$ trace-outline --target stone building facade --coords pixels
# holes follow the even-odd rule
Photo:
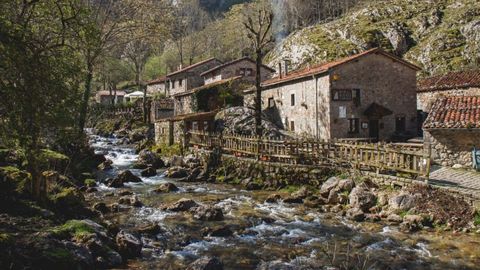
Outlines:
[[[472,151],[474,147],[480,148],[480,96],[455,96],[439,97],[431,107],[430,113],[424,124],[424,140],[427,146],[429,145],[432,150],[432,158],[434,162],[443,166],[455,166],[453,165],[468,167],[472,167]]]
[[[170,73],[167,75],[169,83],[169,96],[171,96],[188,91],[194,88],[202,86],[204,83],[203,76],[199,75],[208,70],[213,68],[218,65],[222,64],[220,61],[214,58],[210,58],[210,59],[203,61],[197,63],[186,67],[174,72]]]
[[[262,106],[269,115],[282,127],[298,135],[326,140],[336,138],[369,138],[381,140],[402,139],[415,136],[417,128],[416,115],[416,74],[419,68],[395,56],[380,49],[373,49],[336,61],[280,75],[263,83]],[[255,93],[250,91],[248,100],[252,100]]]
[[[247,57],[236,59],[236,60],[219,65],[201,74],[203,76],[205,85],[235,77],[241,77],[241,80],[251,84],[255,84],[256,70],[256,63],[251,59]],[[271,78],[275,71],[275,70],[265,65],[262,65],[261,72],[261,81]]]
[[[147,82],[147,93],[153,95],[151,96],[155,96],[158,94],[164,95],[165,97],[168,96],[168,87],[167,78],[168,77],[164,76],[157,79],[153,80]]]
[[[111,105],[112,103],[117,104],[123,103],[126,92],[121,90],[112,90],[112,93],[108,90],[104,90],[96,92],[95,97],[95,101],[98,103],[106,105]]]

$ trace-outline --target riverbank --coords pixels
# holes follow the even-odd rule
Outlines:
[[[215,262],[216,258],[223,263],[224,269],[308,269],[319,266],[343,268],[342,264],[349,259],[367,258],[371,269],[384,269],[388,267],[413,269],[431,269],[432,265],[445,269],[474,269],[480,258],[473,247],[479,243],[479,238],[473,229],[464,231],[458,222],[447,226],[448,220],[436,222],[411,209],[395,211],[382,218],[382,210],[387,211],[395,201],[403,208],[408,200],[392,200],[398,196],[382,196],[383,191],[398,195],[404,194],[415,197],[417,192],[370,186],[368,179],[359,182],[344,175],[332,176],[326,174],[324,185],[303,189],[290,185],[280,188],[262,187],[258,180],[243,182],[234,177],[225,177],[224,167],[210,168],[211,174],[205,174],[204,166],[208,160],[192,156],[163,159],[164,165],[149,176],[142,176],[142,171],[147,170],[149,165],[145,157],[151,157],[150,164],[157,163],[158,155],[146,152],[141,153],[139,157],[132,148],[126,148],[113,141],[97,137],[93,143],[97,151],[104,153],[111,162],[112,167],[99,177],[98,192],[90,194],[87,200],[101,211],[103,218],[135,236],[142,245],[140,256],[127,262],[129,268],[140,269],[156,267],[183,269],[198,259],[205,261],[204,255]],[[131,171],[141,182],[112,181],[126,170]],[[348,200],[343,203],[328,204],[322,200],[328,200],[333,189],[339,197]],[[123,182],[121,187],[111,187],[114,182]],[[428,196],[441,197],[427,189]],[[355,208],[360,209],[364,214],[354,213]],[[214,177],[221,170],[224,177]],[[323,196],[328,188],[328,196]],[[337,259],[332,261],[333,253]],[[358,218],[363,215],[362,223]],[[417,214],[423,218],[417,220]],[[391,254],[396,254],[392,261]]]

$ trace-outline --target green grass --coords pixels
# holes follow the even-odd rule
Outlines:
[[[157,153],[162,156],[164,156],[169,157],[167,156],[181,155],[181,151],[180,144],[174,144],[170,146],[169,146],[166,144],[161,144],[157,145],[154,145],[151,149],[152,152]]]
[[[302,186],[294,185],[289,185],[285,187],[280,190],[282,192],[294,193],[294,192],[298,191],[301,187]]]
[[[474,225],[476,226],[480,225],[480,211],[477,211],[474,217]]]

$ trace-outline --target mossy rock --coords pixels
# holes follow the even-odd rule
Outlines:
[[[0,193],[7,193],[16,192],[20,194],[26,193],[28,191],[31,181],[31,176],[29,172],[24,171],[12,166],[7,166],[5,167],[0,167]]]
[[[85,208],[85,201],[83,195],[75,188],[65,188],[60,192],[49,196],[52,206],[56,211],[69,216],[81,213]]]
[[[95,179],[92,179],[88,178],[90,179],[85,179],[84,182],[85,186],[90,187],[94,187],[96,186],[96,182]]]
[[[64,171],[66,168],[68,164],[70,159],[65,155],[61,153],[48,149],[43,149],[40,154],[39,157],[39,161],[40,167],[44,169],[45,170],[51,170]]]
[[[54,236],[64,239],[73,237],[78,238],[80,238],[86,235],[87,235],[95,233],[95,229],[87,224],[87,223],[81,220],[69,220],[64,224],[60,226],[56,227],[51,230]]]
[[[8,233],[0,233],[0,247],[4,247],[9,246],[14,242],[14,239],[12,235]]]

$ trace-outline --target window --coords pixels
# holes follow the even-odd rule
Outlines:
[[[198,131],[198,124],[195,120],[193,123],[192,121],[192,130],[194,131]]]
[[[291,106],[295,106],[295,94],[291,94]]]
[[[253,69],[251,68],[247,68],[246,71],[246,76],[252,76],[253,74]]]
[[[352,98],[354,103],[357,107],[361,105],[360,93],[360,89],[353,89],[352,92]]]
[[[246,70],[245,68],[240,68],[239,73],[240,76],[245,76]]]
[[[347,89],[349,90],[341,89],[343,90],[333,90],[332,97],[333,100],[336,101],[348,101],[352,100],[352,90]]]
[[[395,130],[398,134],[399,133],[405,132],[406,127],[406,123],[405,116],[396,116],[395,121]]]
[[[183,83],[183,79],[179,79],[179,86],[181,87]]]
[[[359,119],[357,118],[350,118],[349,121],[349,133],[354,134],[360,133],[359,132]]]
[[[290,121],[290,129],[293,133],[295,130],[295,122],[294,121]]]
[[[207,132],[209,127],[208,121],[204,121],[203,124],[203,128],[205,132]]]
[[[171,83],[171,88],[174,89],[175,87],[175,80],[172,80]]]
[[[271,97],[269,98],[268,99],[268,108],[273,108],[275,105],[274,99],[275,98]]]

